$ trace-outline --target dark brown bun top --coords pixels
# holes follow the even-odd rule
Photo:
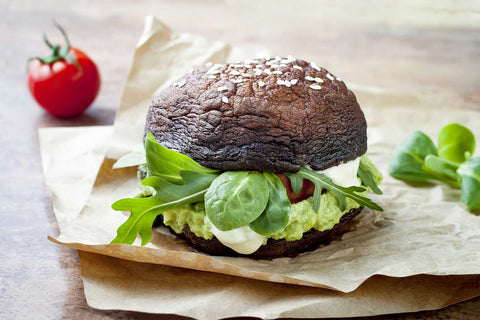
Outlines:
[[[232,170],[270,171],[275,173],[296,172],[303,165],[308,165],[315,170],[320,170],[352,160],[365,153],[367,148],[366,121],[353,93],[349,91],[342,80],[312,63],[297,59],[276,57],[271,59],[260,59],[210,66],[190,72],[156,95],[147,115],[145,133],[151,132],[162,145],[188,156],[205,166],[213,169]]]

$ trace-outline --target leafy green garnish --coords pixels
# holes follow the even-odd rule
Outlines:
[[[472,211],[480,209],[480,157],[472,158],[460,165],[459,169],[457,170],[459,182],[461,187],[461,200],[467,205],[469,210]]]
[[[395,178],[410,181],[414,181],[437,180],[446,183],[455,188],[461,188],[461,199],[467,206],[470,211],[480,208],[480,162],[479,158],[471,158],[475,149],[475,139],[473,133],[467,128],[456,123],[452,123],[442,128],[439,135],[438,144],[438,153],[437,149],[429,137],[420,131],[416,131],[410,134],[395,150],[390,163],[390,174]]]
[[[261,215],[249,225],[252,230],[259,234],[267,236],[277,233],[284,229],[288,223],[291,209],[290,199],[289,201],[286,190],[279,178],[275,174],[271,173],[263,172],[263,176],[268,185],[269,193],[269,197],[267,205],[265,209]]]
[[[291,207],[286,190],[278,177],[274,173],[247,171],[232,171],[222,172],[204,167],[187,156],[168,149],[157,143],[153,135],[148,133],[145,143],[147,177],[142,182],[143,187],[149,188],[148,197],[143,196],[118,200],[111,206],[116,211],[130,211],[130,216],[117,230],[117,235],[111,243],[121,243],[132,244],[140,234],[142,246],[148,243],[152,236],[151,227],[156,216],[166,211],[199,202],[204,202],[206,215],[219,230],[226,231],[246,226],[260,234],[267,236],[280,232],[288,224]],[[346,203],[345,197],[349,197],[361,205],[378,210],[383,210],[371,200],[355,193],[366,191],[363,187],[342,187],[335,184],[327,176],[302,168],[298,173],[290,174],[292,185],[297,192],[301,189],[304,179],[310,179],[315,185],[314,198],[315,210],[319,211],[322,188],[330,190],[337,198],[341,209],[345,211]],[[359,170],[366,184],[379,191],[367,166]],[[142,162],[142,158],[138,154],[123,159],[123,165]]]
[[[475,150],[475,138],[472,132],[468,128],[456,123],[452,123],[442,128],[439,134],[438,143],[438,154],[441,158],[460,164],[471,158]]]
[[[457,175],[456,171],[458,168],[458,164],[434,155],[429,155],[425,158],[424,169],[431,173],[436,173],[438,178],[439,174],[442,174],[442,179],[436,179],[442,181],[456,188],[460,188],[457,179]]]
[[[431,154],[433,155],[437,155],[437,150],[432,140],[425,134],[419,131],[414,131],[406,137],[406,138],[395,150],[390,165],[390,173],[394,178],[415,181],[422,181],[430,179],[437,179],[434,175],[424,170],[425,157]]]
[[[149,177],[143,180],[142,184],[153,188],[156,192],[153,196],[142,198],[128,198],[119,200],[112,204],[112,209],[120,211],[130,211],[131,214],[125,223],[118,228],[116,237],[111,243],[121,243],[132,244],[138,234],[142,237],[142,245],[147,244],[151,239],[152,235],[151,230],[153,222],[156,216],[162,212],[192,203],[203,201],[204,196],[213,180],[218,176],[214,174],[202,174],[194,172],[182,171],[179,173],[184,184],[175,184],[159,177]]]
[[[147,164],[147,177],[154,176],[161,177],[168,181],[175,183],[182,183],[182,179],[180,175],[180,171],[190,171],[205,174],[209,174],[217,172],[219,171],[211,169],[202,166],[189,157],[187,156],[164,147],[156,141],[152,133],[148,133],[145,142],[145,149]]]
[[[370,171],[368,166],[365,162],[365,161],[364,157],[361,157],[359,168],[357,172],[358,178],[359,176],[365,186],[370,187],[373,192],[379,195],[382,195],[383,193],[379,188],[376,183],[374,179],[373,175]]]
[[[382,208],[371,200],[356,193],[358,192],[362,192],[366,190],[365,188],[356,186],[346,187],[342,187],[332,182],[332,180],[325,175],[303,167],[296,173],[286,175],[292,180],[292,186],[295,184],[298,188],[299,183],[303,183],[303,179],[308,179],[315,185],[314,196],[313,194],[314,209],[316,212],[320,208],[321,190],[325,188],[332,192],[337,199],[341,211],[345,210],[346,206],[346,197],[350,198],[360,205],[376,210],[383,211]]]
[[[145,152],[144,150],[138,150],[140,151],[135,151],[127,154],[118,159],[113,166],[113,169],[116,169],[130,167],[141,165],[146,163],[146,159]]]
[[[261,172],[247,171],[226,171],[221,174],[212,184],[205,196],[205,210],[208,217],[217,228],[222,231],[227,231],[247,225],[259,217],[266,208],[269,198],[269,190],[268,185]]]

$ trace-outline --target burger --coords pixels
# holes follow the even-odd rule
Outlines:
[[[138,161],[142,192],[134,198],[121,199],[112,205],[114,210],[130,212],[130,217],[117,229],[117,236],[111,243],[133,243],[139,234],[143,246],[151,240],[152,226],[164,225],[196,249],[213,255],[244,256],[263,259],[296,255],[302,252],[310,251],[337,238],[348,229],[348,224],[366,207],[376,210],[383,209],[367,197],[369,190],[381,194],[378,185],[383,177],[366,155],[367,147],[367,123],[355,96],[340,78],[315,64],[288,56],[247,60],[224,64],[208,64],[204,67],[190,72],[156,94],[147,114],[144,139],[145,157]]]

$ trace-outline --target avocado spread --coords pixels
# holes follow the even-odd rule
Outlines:
[[[290,241],[302,238],[303,233],[313,228],[320,231],[331,229],[336,224],[345,213],[361,206],[351,199],[346,197],[346,208],[343,212],[339,209],[336,197],[329,190],[321,195],[321,204],[318,213],[314,211],[312,198],[307,199],[292,205],[288,224],[283,230],[270,236],[274,240],[283,239]],[[207,217],[205,212],[203,203],[196,203],[172,210],[163,212],[164,224],[172,228],[176,233],[182,233],[185,224],[187,224],[192,232],[197,236],[208,240],[213,238],[213,234],[210,232],[211,222]],[[382,181],[382,175],[369,159],[363,154],[362,159],[369,169],[372,174],[377,185]],[[359,194],[365,197],[370,190],[367,186],[367,190]]]

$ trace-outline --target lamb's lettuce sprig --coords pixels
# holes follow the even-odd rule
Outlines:
[[[152,134],[148,134],[145,143],[145,154],[147,177],[142,181],[142,185],[150,187],[153,191],[153,195],[146,197],[127,198],[116,201],[111,207],[118,211],[130,211],[130,216],[117,230],[117,237],[111,242],[131,244],[140,234],[143,246],[151,240],[152,234],[151,228],[155,217],[165,211],[204,201],[206,215],[218,230],[226,231],[248,225],[252,230],[262,235],[268,236],[279,232],[285,228],[289,220],[291,205],[284,187],[280,180],[275,174],[268,172],[240,171],[220,171],[206,168],[187,156],[166,148],[157,142]],[[349,197],[361,205],[377,210],[383,209],[369,199],[357,193],[367,190],[363,187],[342,187],[335,184],[326,176],[303,167],[298,173],[288,174],[297,193],[301,189],[297,188],[306,178],[316,185],[314,196],[315,211],[319,209],[322,188],[332,191],[337,198],[341,209],[345,210],[345,197]],[[376,192],[381,193],[376,185],[372,175],[367,166],[360,166],[359,173],[365,184]],[[138,162],[142,158],[137,155],[120,161],[123,166]]]
[[[480,209],[480,157],[472,157],[475,150],[475,139],[473,134],[468,128],[456,123],[452,123],[442,128],[439,135],[437,147],[427,135],[419,131],[415,131],[408,135],[404,141],[395,149],[390,164],[390,175],[398,179],[409,181],[422,181],[435,180],[443,182],[455,188],[461,188],[461,201],[465,203],[470,211]]]

